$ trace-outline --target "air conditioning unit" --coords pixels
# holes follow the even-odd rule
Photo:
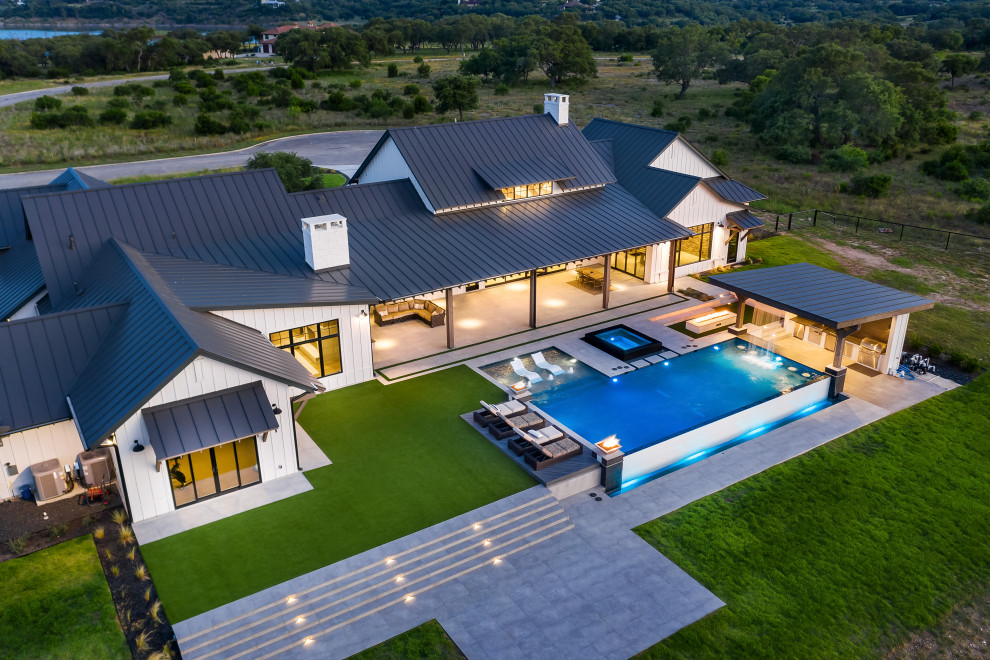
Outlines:
[[[88,487],[93,487],[112,482],[114,477],[112,464],[107,449],[96,449],[80,453],[76,459],[78,473],[84,485]]]
[[[67,492],[64,471],[58,458],[31,465],[30,469],[34,480],[36,497],[40,501],[55,498]]]

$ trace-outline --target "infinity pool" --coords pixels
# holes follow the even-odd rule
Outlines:
[[[533,403],[592,444],[613,434],[620,439],[623,451],[627,454],[709,424],[826,378],[823,373],[739,339],[733,339],[628,373],[611,377],[586,368],[546,384],[542,391],[534,392]],[[787,410],[775,419],[766,419],[767,424],[797,411]]]

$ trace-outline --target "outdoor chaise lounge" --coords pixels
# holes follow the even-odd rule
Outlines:
[[[568,438],[564,438],[553,442],[541,445],[534,450],[523,454],[524,460],[528,466],[537,471],[581,454],[583,449],[578,442]]]
[[[548,371],[554,376],[558,376],[566,373],[565,369],[557,365],[551,363],[546,360],[541,351],[539,351],[532,354],[531,356],[536,366],[541,369]]]
[[[489,424],[488,429],[490,434],[497,440],[503,440],[511,436],[518,434],[520,430],[539,429],[545,426],[546,422],[541,416],[535,413],[527,413],[515,416],[508,418],[500,415],[498,420]]]
[[[482,409],[474,411],[473,418],[476,423],[485,428],[502,417],[507,418],[526,413],[529,409],[526,405],[516,400],[510,400],[503,403],[491,405],[484,401],[480,401]]]
[[[515,373],[526,380],[531,384],[541,382],[543,379],[538,373],[528,370],[519,358],[514,358],[510,361],[510,365]]]

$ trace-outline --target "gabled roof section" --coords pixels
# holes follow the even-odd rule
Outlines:
[[[10,426],[14,432],[71,418],[66,398],[70,388],[122,314],[125,305],[109,305],[32,318],[0,324],[0,426]]]
[[[488,206],[435,216],[425,208],[410,181],[403,181],[348,186],[322,191],[297,193],[289,196],[302,218],[336,212],[348,218],[351,264],[348,274],[386,300],[400,298],[555,264],[559,264],[692,235],[690,231],[653,213],[618,184],[499,206]]]
[[[544,157],[536,157],[516,161],[500,162],[475,165],[472,169],[494,190],[550,181],[555,182],[576,178],[574,174],[565,165],[553,159]]]
[[[260,381],[146,409],[142,413],[157,462],[277,429],[278,425],[269,400]]]
[[[548,158],[556,160],[574,174],[568,181],[569,188],[600,185],[614,181],[613,173],[573,123],[561,127],[550,115],[529,115],[518,117],[389,129],[356,172],[354,178],[359,181],[362,172],[378,151],[389,139],[393,140],[433,208],[440,210],[481,203],[501,201],[503,197],[477,175],[476,168]]]
[[[29,237],[22,201],[23,197],[63,191],[67,188],[61,184],[7,189],[0,190],[0,250],[11,245],[17,240]]]
[[[703,180],[704,184],[717,194],[728,201],[742,204],[767,198],[765,195],[737,181],[720,176],[708,178]]]
[[[52,185],[64,185],[66,190],[71,191],[111,187],[111,184],[84,173],[71,167],[70,167],[51,182]]]
[[[291,355],[277,349],[258,331],[205,312],[196,312],[186,308],[139,251],[111,238],[79,283],[80,293],[67,298],[63,305],[68,308],[126,302],[128,308],[69,390],[68,394],[83,441],[89,448],[97,445],[128,417],[133,414],[195,357],[201,354],[312,392],[320,386]]]
[[[702,181],[699,177],[643,166],[625,176],[622,185],[654,213],[660,217],[666,217]]]
[[[875,320],[932,308],[935,303],[922,297],[807,263],[798,263],[781,266],[738,272],[723,273],[710,276],[709,281],[735,293],[741,298],[750,298],[767,305],[795,313],[833,328],[844,328]]]
[[[185,305],[194,310],[254,309],[258,308],[378,303],[379,299],[365,288],[331,281],[295,277],[146,253],[142,256]]]
[[[590,141],[592,146],[602,159],[614,172],[612,139],[603,139]]]
[[[594,117],[582,132],[589,140],[596,141],[606,139],[612,140],[613,168],[620,183],[626,185],[626,178],[639,172],[642,167],[646,166],[676,140],[679,134],[675,132]]]
[[[0,322],[5,320],[22,307],[44,288],[44,279],[33,243],[26,238],[16,240],[8,249],[0,251]]]

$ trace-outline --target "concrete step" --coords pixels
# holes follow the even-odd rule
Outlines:
[[[523,503],[490,517],[435,537],[403,551],[376,560],[287,596],[271,600],[248,612],[179,638],[180,650],[185,658],[264,658],[273,657],[392,606],[406,602],[425,592],[562,533],[574,527],[553,496],[547,495]]]

